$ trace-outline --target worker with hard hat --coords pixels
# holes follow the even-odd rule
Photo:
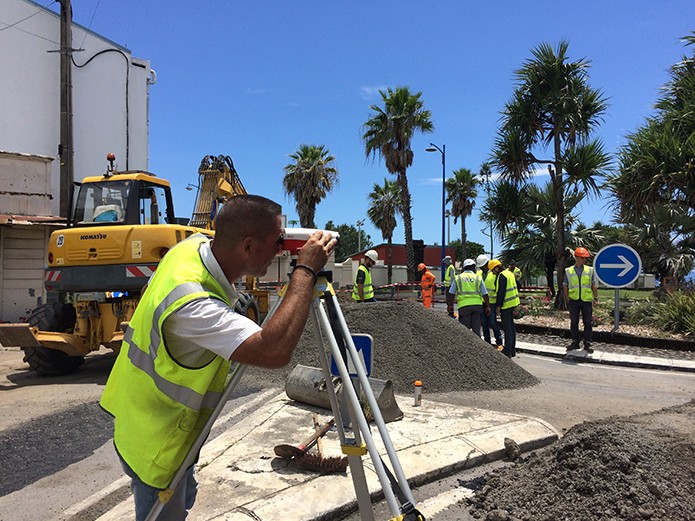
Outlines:
[[[502,336],[496,316],[497,315],[496,298],[497,294],[496,289],[496,282],[497,276],[491,272],[488,266],[489,259],[486,255],[482,254],[476,258],[476,265],[480,270],[478,274],[487,290],[490,307],[490,314],[483,314],[482,321],[482,330],[484,340],[494,346],[500,351],[503,349]],[[491,328],[496,342],[492,344],[490,330]]]
[[[508,266],[508,270],[514,274],[517,284],[518,288],[522,287],[521,286],[521,282],[522,272],[517,266],[517,264],[515,260],[511,260]]]
[[[444,272],[444,282],[443,293],[446,294],[453,280],[456,275],[456,270],[452,260],[452,256],[446,255],[442,260],[445,267]]]
[[[375,265],[378,259],[378,254],[375,250],[371,249],[366,252],[362,263],[358,268],[351,298],[357,302],[376,302],[374,288],[370,269]]]
[[[435,289],[436,278],[423,262],[418,265],[418,271],[422,273],[421,280],[421,292],[423,305],[427,308],[432,308],[433,306],[434,293]]]
[[[514,310],[520,303],[518,289],[514,275],[508,270],[504,270],[501,262],[497,259],[492,259],[487,265],[496,277],[496,306],[500,313],[504,334],[504,346],[501,352],[506,356],[511,358],[516,356],[516,331],[514,321]]]
[[[476,263],[471,259],[465,259],[462,266],[463,270],[462,273],[456,276],[447,294],[447,307],[450,314],[453,312],[453,300],[455,295],[457,300],[458,316],[459,322],[471,330],[479,337],[482,321],[483,314],[489,314],[490,310],[488,292],[480,277],[476,276]]]
[[[598,304],[598,288],[595,273],[593,268],[585,265],[591,254],[585,247],[579,247],[574,250],[575,265],[565,269],[564,294],[570,317],[570,329],[571,343],[566,350],[579,349],[579,315],[582,314],[583,330],[583,348],[588,353],[594,353],[591,347],[592,333],[593,304]]]

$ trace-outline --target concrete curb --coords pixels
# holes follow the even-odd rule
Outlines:
[[[580,363],[589,363],[628,367],[648,369],[667,370],[685,372],[695,372],[695,361],[679,360],[657,357],[653,357],[603,352],[597,348],[593,354],[589,354],[582,350],[574,350],[568,351],[563,347],[534,344],[523,342],[517,342],[517,351],[526,353],[552,357]]]

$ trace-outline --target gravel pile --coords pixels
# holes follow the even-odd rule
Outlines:
[[[341,308],[351,333],[368,333],[374,338],[374,360],[371,377],[393,381],[395,392],[404,393],[412,392],[414,380],[422,380],[424,392],[473,391],[523,388],[537,384],[537,379],[446,314],[429,309],[414,301],[397,301],[362,304],[341,303]],[[249,373],[272,385],[283,386],[288,374],[296,364],[321,367],[317,355],[317,344],[310,319],[291,362],[285,369],[269,371],[257,368],[249,368]]]
[[[473,517],[487,521],[545,520],[655,520],[695,520],[695,439],[692,434],[695,420],[695,400],[685,404],[647,414],[582,423],[569,430],[563,439],[547,451],[520,459],[518,465],[500,469],[487,475],[478,483],[461,483],[466,487],[478,489],[475,495],[464,503]]]

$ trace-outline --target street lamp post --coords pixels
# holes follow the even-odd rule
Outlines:
[[[446,171],[445,162],[445,153],[446,147],[444,143],[441,148],[430,142],[430,146],[425,149],[428,152],[432,152],[439,151],[442,157],[442,223],[441,238],[442,242],[441,267],[441,277],[443,292],[445,292],[447,288],[444,288],[445,271],[444,258],[446,255],[445,232],[445,211],[446,213],[445,204],[445,175]]]
[[[356,225],[357,223],[358,231],[358,252],[361,252],[361,227],[365,224],[365,220],[363,219],[361,220],[357,220]]]

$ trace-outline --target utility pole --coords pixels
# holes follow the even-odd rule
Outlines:
[[[72,25],[72,17],[71,0],[60,0],[61,39],[60,54],[60,72],[61,80],[60,103],[61,107],[60,124],[60,142],[59,146],[60,168],[60,216],[69,220],[74,178],[73,147],[73,129],[72,120],[73,116],[72,95]]]

